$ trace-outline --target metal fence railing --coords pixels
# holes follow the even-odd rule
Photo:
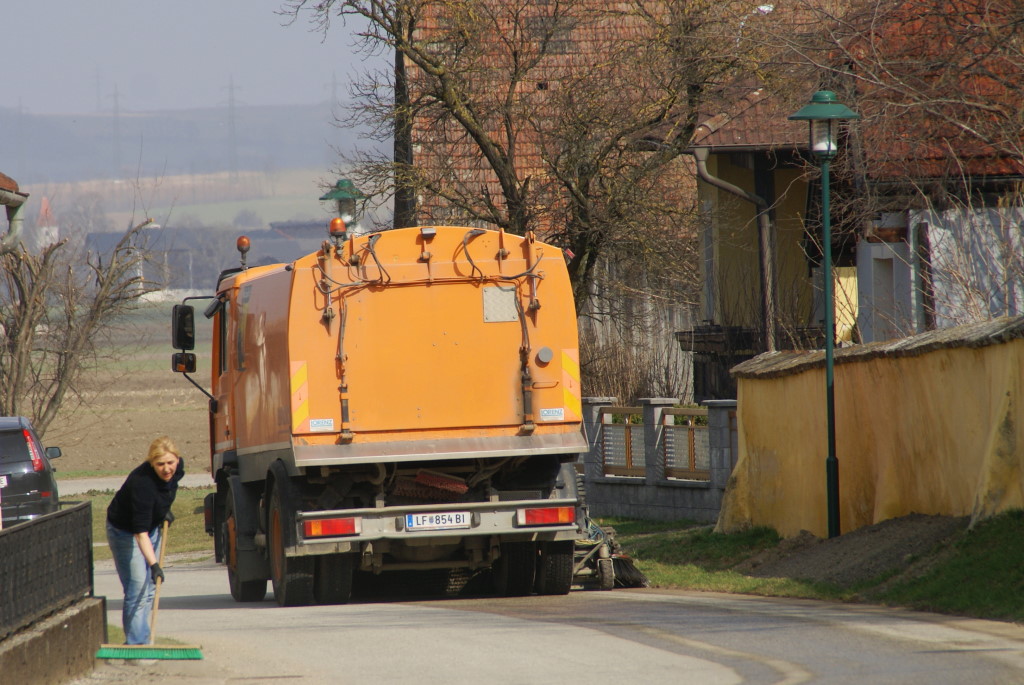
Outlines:
[[[602,475],[611,476],[645,477],[644,429],[642,422],[642,409],[638,407],[602,407],[600,411],[601,421],[601,439]]]
[[[0,640],[39,619],[93,594],[93,564],[91,503],[82,502],[57,512],[0,531]]]
[[[662,438],[662,450],[664,462],[664,473],[666,478],[701,481],[710,481],[711,460],[707,409],[684,409],[666,408],[662,414],[663,429]]]

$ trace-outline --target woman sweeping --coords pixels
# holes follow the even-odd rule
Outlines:
[[[150,617],[157,578],[165,579],[156,554],[159,548],[162,522],[173,520],[171,506],[175,499],[178,483],[184,475],[184,465],[173,442],[164,435],[151,443],[146,461],[132,470],[108,507],[106,529],[115,564],[125,595],[122,613],[122,620],[127,644],[148,644],[150,637]]]

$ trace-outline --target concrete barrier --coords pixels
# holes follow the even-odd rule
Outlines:
[[[0,643],[0,682],[23,685],[58,685],[91,673],[95,666],[95,653],[105,638],[105,598],[88,597],[9,636]]]

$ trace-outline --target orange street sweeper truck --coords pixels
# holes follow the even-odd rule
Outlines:
[[[263,600],[269,578],[278,604],[344,603],[349,599],[356,571],[378,575],[400,570],[490,570],[496,591],[505,595],[568,593],[572,581],[574,545],[585,524],[577,493],[574,463],[587,446],[582,433],[577,327],[571,288],[561,251],[533,237],[465,227],[423,226],[348,237],[337,219],[320,250],[287,264],[246,267],[247,237],[238,238],[241,267],[224,271],[204,313],[213,322],[210,392],[188,375],[196,370],[194,307],[176,304],[172,320],[173,367],[209,396],[211,467],[217,490],[206,501],[206,530],[214,536],[216,557],[226,565],[231,595],[240,602]]]

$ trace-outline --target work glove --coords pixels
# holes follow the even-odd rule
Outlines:
[[[174,523],[175,517],[171,510],[168,510],[167,515],[166,513],[165,519],[169,526]]]
[[[158,578],[162,583],[165,579],[164,574],[159,564],[160,563],[154,563],[150,568],[150,572],[153,583],[156,584]]]

